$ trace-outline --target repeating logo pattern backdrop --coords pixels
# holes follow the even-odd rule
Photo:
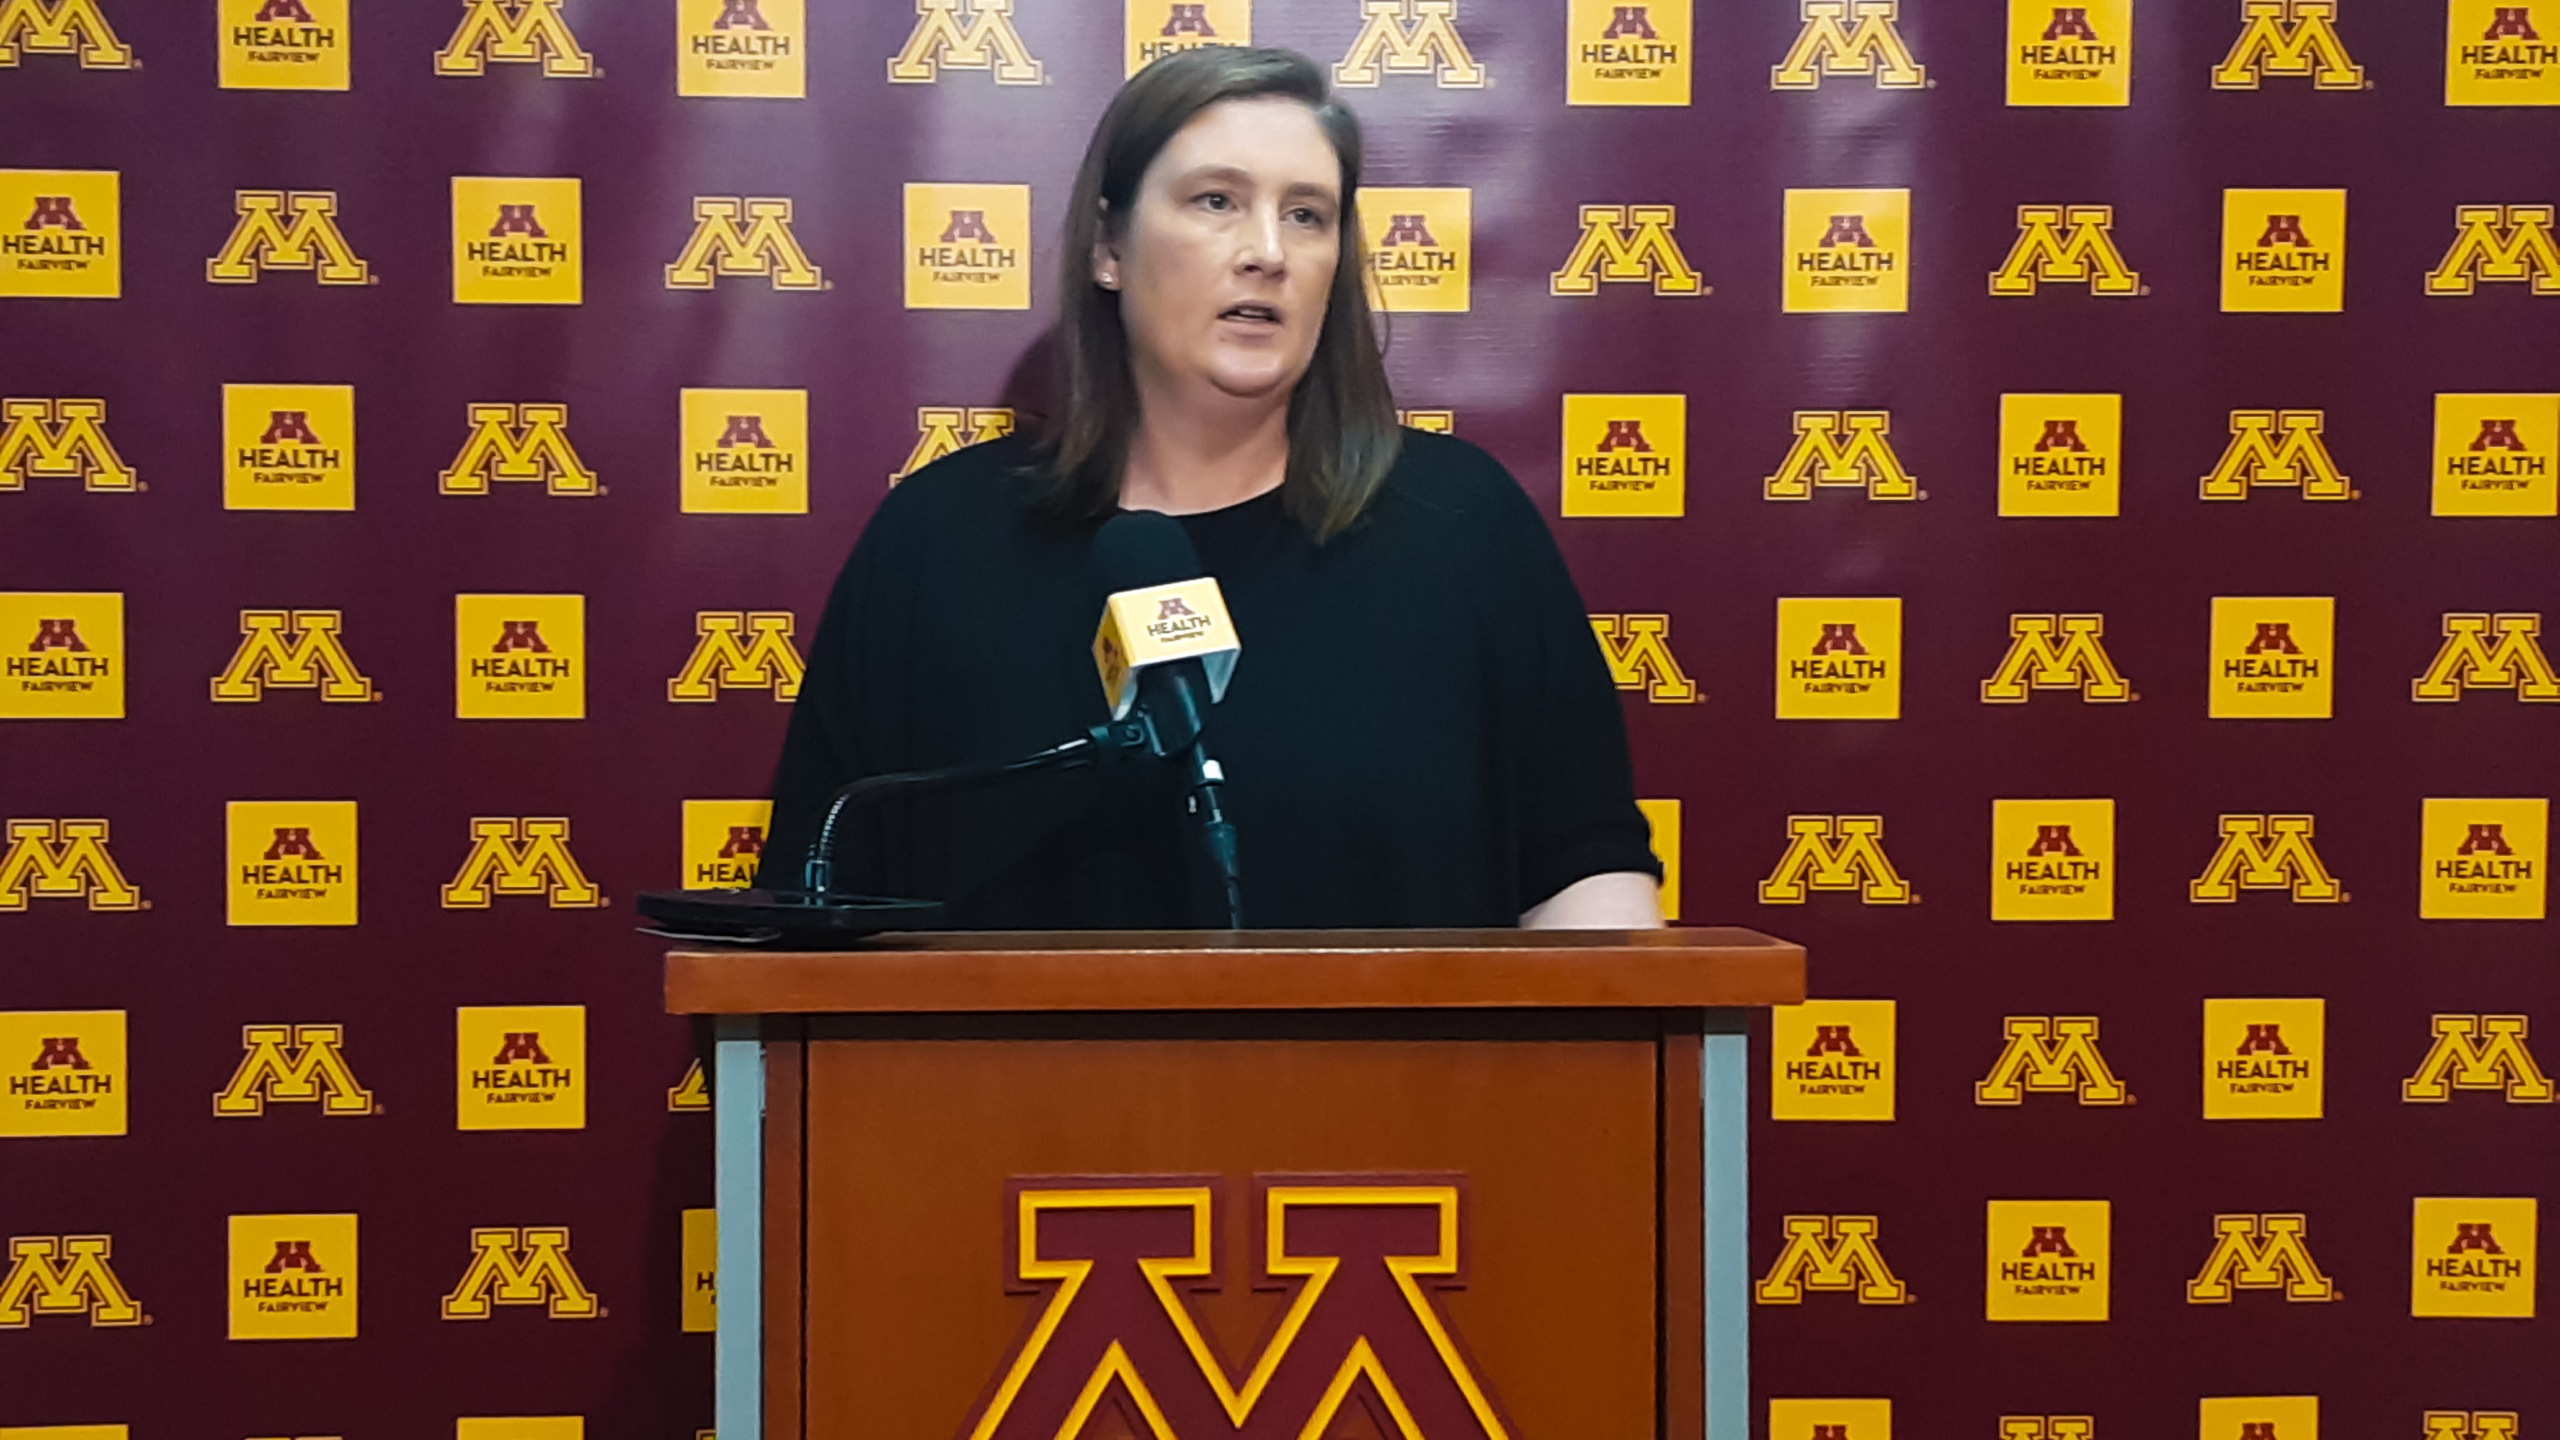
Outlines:
[[[709,1420],[706,1096],[626,905],[635,889],[740,878],[763,842],[762,790],[827,582],[895,477],[1019,422],[1066,188],[1089,122],[1130,67],[1182,44],[1286,43],[1327,63],[1373,135],[1368,235],[1407,421],[1487,445],[1552,516],[1626,700],[1642,789],[1685,918],[1753,923],[1811,944],[1819,1002],[1774,1017],[1754,1120],[1755,1414],[1791,1440],[2122,1435],[2508,1437],[2560,1422],[2536,1231],[2559,1162],[2548,1030],[2560,1024],[2545,899],[2560,402],[2560,7],[2372,0],[1761,0],[1718,6],[1539,0],[979,0],[822,7],[791,0],[474,0],[392,7],[333,0],[0,0],[0,1017],[2,1425],[260,1436],[691,1434]]]

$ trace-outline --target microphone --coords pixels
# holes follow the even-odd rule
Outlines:
[[[882,930],[935,928],[943,923],[943,906],[936,901],[846,894],[834,887],[834,851],[838,824],[847,813],[889,800],[1002,784],[1032,773],[1105,764],[1142,749],[1185,765],[1189,780],[1187,807],[1197,821],[1230,929],[1242,924],[1235,830],[1221,810],[1222,771],[1200,743],[1207,712],[1223,695],[1240,647],[1215,580],[1204,575],[1188,537],[1176,520],[1151,512],[1127,512],[1106,523],[1095,538],[1093,572],[1108,593],[1093,649],[1113,719],[1075,739],[1019,758],[860,777],[831,794],[804,860],[799,887],[645,892],[636,901],[646,932],[675,938],[835,949]]]
[[[1106,522],[1096,535],[1091,560],[1094,575],[1107,596],[1092,648],[1099,676],[1115,722],[1137,716],[1153,753],[1184,763],[1189,773],[1187,809],[1198,824],[1213,883],[1229,928],[1241,928],[1240,872],[1235,829],[1221,809],[1222,770],[1200,741],[1208,709],[1223,697],[1241,646],[1215,580],[1203,574],[1195,549],[1178,521],[1157,512],[1125,511]]]
[[[1241,647],[1215,580],[1204,575],[1186,531],[1172,518],[1154,511],[1122,512],[1101,526],[1092,548],[1092,570],[1107,597],[1092,648],[1113,720],[1127,719],[1134,708],[1148,725],[1151,749],[1159,756],[1176,756],[1196,742],[1208,707],[1222,699]]]

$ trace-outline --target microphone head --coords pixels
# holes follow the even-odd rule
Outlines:
[[[1199,578],[1203,573],[1196,551],[1182,525],[1171,516],[1151,511],[1122,511],[1104,523],[1096,534],[1091,553],[1091,571],[1098,588],[1106,595],[1161,586]]]

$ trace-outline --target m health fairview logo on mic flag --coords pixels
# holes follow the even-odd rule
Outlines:
[[[1118,592],[1109,597],[1093,643],[1093,653],[1114,720],[1126,719],[1138,691],[1136,672],[1149,665],[1194,658],[1205,662],[1213,702],[1222,698],[1241,646],[1215,579],[1202,577],[1149,588]]]

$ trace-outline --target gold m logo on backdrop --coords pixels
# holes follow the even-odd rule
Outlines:
[[[1998,296],[2035,295],[2039,282],[2085,283],[2095,295],[2126,296],[2142,294],[2139,274],[2128,267],[2111,236],[2112,207],[2101,205],[2021,205],[2017,211],[2020,234],[2006,260],[1989,276],[1989,293]]]
[[[992,71],[996,84],[1037,85],[1043,80],[1042,62],[1032,57],[1012,23],[1013,0],[975,0],[966,26],[959,19],[961,0],[916,0],[918,19],[902,49],[888,61],[888,79],[893,83],[935,83],[941,67]]]
[[[1697,687],[1683,672],[1667,643],[1670,620],[1667,615],[1590,613],[1589,618],[1616,687],[1622,690],[1644,690],[1653,703],[1689,703],[1701,698]]]
[[[551,908],[597,908],[607,903],[604,895],[583,873],[568,848],[569,822],[565,817],[475,817],[471,823],[473,843],[454,879],[441,888],[444,908],[488,908],[494,896],[546,896]]]
[[[2014,1106],[2022,1104],[2026,1093],[2053,1094],[2075,1093],[2083,1106],[2118,1106],[2133,1101],[2124,1084],[2113,1075],[2098,1047],[2099,1019],[2093,1016],[2005,1016],[2006,1045],[1988,1074],[1974,1086],[1977,1105]]]
[[[1896,28],[1899,0],[1802,0],[1802,29],[1784,59],[1772,71],[1772,89],[1817,89],[1826,75],[1874,76],[1878,89],[1909,89],[1927,86],[1925,67],[1918,64]]]
[[[1760,1304],[1798,1304],[1807,1292],[1854,1292],[1860,1304],[1907,1304],[1915,1298],[1891,1270],[1878,1245],[1879,1219],[1871,1215],[1787,1215],[1782,1219],[1786,1243],[1768,1271],[1754,1286],[1754,1298]]]
[[[2350,57],[2336,29],[2337,0],[2243,0],[2243,27],[2229,52],[2211,73],[2214,89],[2256,90],[2262,77],[2310,77],[2317,89],[2350,90],[2364,88],[2364,71]]]
[[[1551,294],[1565,296],[1597,294],[1601,282],[1651,283],[1655,295],[1700,295],[1708,292],[1680,249],[1673,233],[1677,207],[1666,205],[1585,205],[1579,208],[1581,231],[1572,253],[1550,279]]]
[[[2200,494],[2205,500],[2245,500],[2253,487],[2297,487],[2305,500],[2326,501],[2352,499],[2351,479],[2342,473],[2321,438],[2325,412],[2309,410],[2237,410],[2230,412],[2230,442],[2212,470],[2201,478]]]
[[[707,1112],[711,1107],[712,1098],[707,1078],[701,1061],[697,1058],[690,1063],[679,1084],[667,1090],[667,1108],[670,1113]]]
[[[2095,614],[2013,614],[2009,620],[2013,641],[1994,674],[1981,683],[1982,703],[2025,704],[2033,690],[2078,690],[2086,703],[2119,703],[2132,699],[2132,691],[2102,645],[2104,616]]]
[[[1769,876],[1758,884],[1758,899],[1765,904],[1805,904],[1808,891],[1856,891],[1866,904],[1909,904],[1918,897],[1897,873],[1880,843],[1884,824],[1880,816],[1789,815],[1790,844]]]
[[[1764,498],[1772,500],[1810,500],[1815,487],[1862,488],[1874,500],[1911,500],[1919,496],[1915,478],[1905,469],[1889,442],[1890,412],[1836,411],[1795,411],[1791,419],[1796,437],[1777,470],[1764,478]]]
[[[140,489],[135,472],[120,459],[104,429],[107,405],[103,399],[14,397],[0,400],[0,492],[21,490],[29,479],[79,479],[89,491],[128,492]]]
[[[318,1103],[324,1116],[365,1116],[377,1112],[373,1095],[357,1081],[343,1053],[343,1027],[335,1024],[291,1025],[250,1024],[242,1028],[243,1059],[224,1088],[214,1096],[213,1111],[218,1118],[262,1117],[268,1103]]]
[[[970,1440],[1009,1440],[1019,1436],[1078,1435],[1115,1387],[1145,1416],[1154,1435],[1326,1434],[1347,1414],[1391,1416],[1400,1433],[1466,1440],[1509,1440],[1489,1390],[1474,1372],[1429,1292],[1457,1286],[1461,1263],[1459,1188],[1452,1184],[1358,1185],[1272,1182],[1261,1190],[1262,1275],[1303,1281],[1238,1384],[1182,1296],[1218,1273],[1213,1191],[1209,1186],[1133,1184],[1109,1189],[1019,1189],[1014,1196],[1015,1276],[1030,1285],[1056,1287],[964,1434]],[[1330,1254],[1293,1249],[1295,1217],[1324,1211]],[[1433,1249],[1414,1250],[1415,1210],[1436,1221]]]
[[[1455,26],[1457,0],[1363,0],[1364,25],[1333,74],[1336,85],[1367,87],[1379,85],[1384,74],[1419,75],[1437,72],[1437,84],[1444,88],[1477,88],[1487,84],[1486,71],[1473,59]]]
[[[490,1319],[495,1305],[546,1305],[549,1319],[594,1319],[604,1312],[598,1297],[586,1288],[569,1259],[570,1233],[566,1227],[476,1228],[471,1232],[472,1260],[455,1289],[441,1300],[441,1315],[448,1320]]]
[[[299,192],[244,190],[235,192],[236,226],[217,254],[205,263],[209,283],[252,284],[267,270],[315,271],[317,282],[326,285],[362,285],[374,283],[367,262],[355,254],[336,221],[337,197],[334,191]]]
[[[78,56],[82,68],[131,69],[136,63],[133,51],[119,40],[105,17],[100,0],[0,0],[0,67],[17,67],[21,54]]]
[[[465,0],[466,13],[456,32],[434,59],[434,73],[447,76],[483,75],[486,63],[541,63],[545,76],[594,77],[602,74],[593,57],[582,49],[561,13],[563,0]]]
[[[243,640],[223,670],[211,681],[211,698],[223,702],[255,702],[263,699],[267,688],[317,689],[323,702],[365,702],[380,698],[369,679],[356,666],[340,638],[342,612],[335,610],[242,610],[239,622]]]
[[[84,899],[91,911],[132,911],[146,908],[139,889],[124,878],[108,850],[109,821],[93,818],[11,819],[6,824],[7,849],[0,853],[0,912],[24,911],[32,898]]]
[[[679,675],[668,680],[667,695],[670,702],[715,702],[726,689],[770,689],[776,702],[790,702],[799,693],[804,671],[803,660],[791,642],[796,618],[791,612],[697,612],[696,623],[699,640]],[[753,638],[742,646],[741,632]]]
[[[2009,1415],[2000,1418],[1999,1440],[2094,1440],[2096,1432],[2093,1416],[2025,1416]]]
[[[26,1328],[34,1315],[86,1315],[93,1327],[139,1326],[146,1318],[110,1265],[111,1237],[101,1234],[62,1236],[14,1236],[9,1241],[10,1269],[0,1280],[0,1329]]]
[[[440,474],[439,492],[450,495],[487,494],[492,480],[542,482],[550,495],[590,496],[602,493],[598,478],[580,459],[565,432],[570,413],[565,403],[471,403],[465,412],[472,429],[454,463]]]
[[[2190,883],[2191,900],[2197,903],[2227,903],[2236,901],[2241,890],[2273,889],[2290,890],[2295,902],[2328,903],[2345,900],[2345,892],[2325,868],[2312,843],[2314,820],[2310,815],[2225,814],[2220,817],[2221,842],[2202,873]]]
[[[2470,690],[2510,689],[2520,701],[2537,702],[2560,701],[2560,677],[2538,642],[2540,612],[2510,613],[2446,613],[2441,620],[2444,642],[2424,672],[2412,682],[2412,700],[2424,702],[2457,702]]]
[[[2415,1073],[2403,1080],[2403,1100],[2408,1103],[2441,1103],[2449,1101],[2453,1090],[2503,1091],[2508,1103],[2552,1103],[2556,1091],[2525,1044],[2530,1024],[2525,1015],[2436,1014],[2431,1018],[2434,1040]]]
[[[2187,1300],[2194,1304],[2229,1303],[2238,1289],[2282,1289],[2290,1301],[2324,1302],[2338,1298],[2334,1284],[2322,1274],[2305,1243],[2306,1217],[2300,1214],[2218,1214],[2213,1221],[2217,1240],[2198,1274],[2186,1284]]]
[[[719,276],[767,276],[777,290],[814,290],[824,288],[821,270],[809,260],[790,227],[794,202],[780,197],[695,197],[694,206],[697,226],[676,261],[666,267],[666,286],[675,289],[710,289]]]
[[[1002,407],[950,407],[928,406],[917,409],[918,438],[903,467],[889,476],[892,486],[930,463],[962,448],[1012,433],[1015,425],[1015,411]]]
[[[2457,235],[2443,259],[2425,278],[2425,293],[2432,296],[2465,296],[2473,294],[2477,281],[2529,283],[2534,295],[2560,295],[2560,241],[2554,235],[2554,205],[2457,206]]]
[[[2462,1412],[2430,1410],[2424,1413],[2425,1440],[2518,1440],[2519,1412]]]

